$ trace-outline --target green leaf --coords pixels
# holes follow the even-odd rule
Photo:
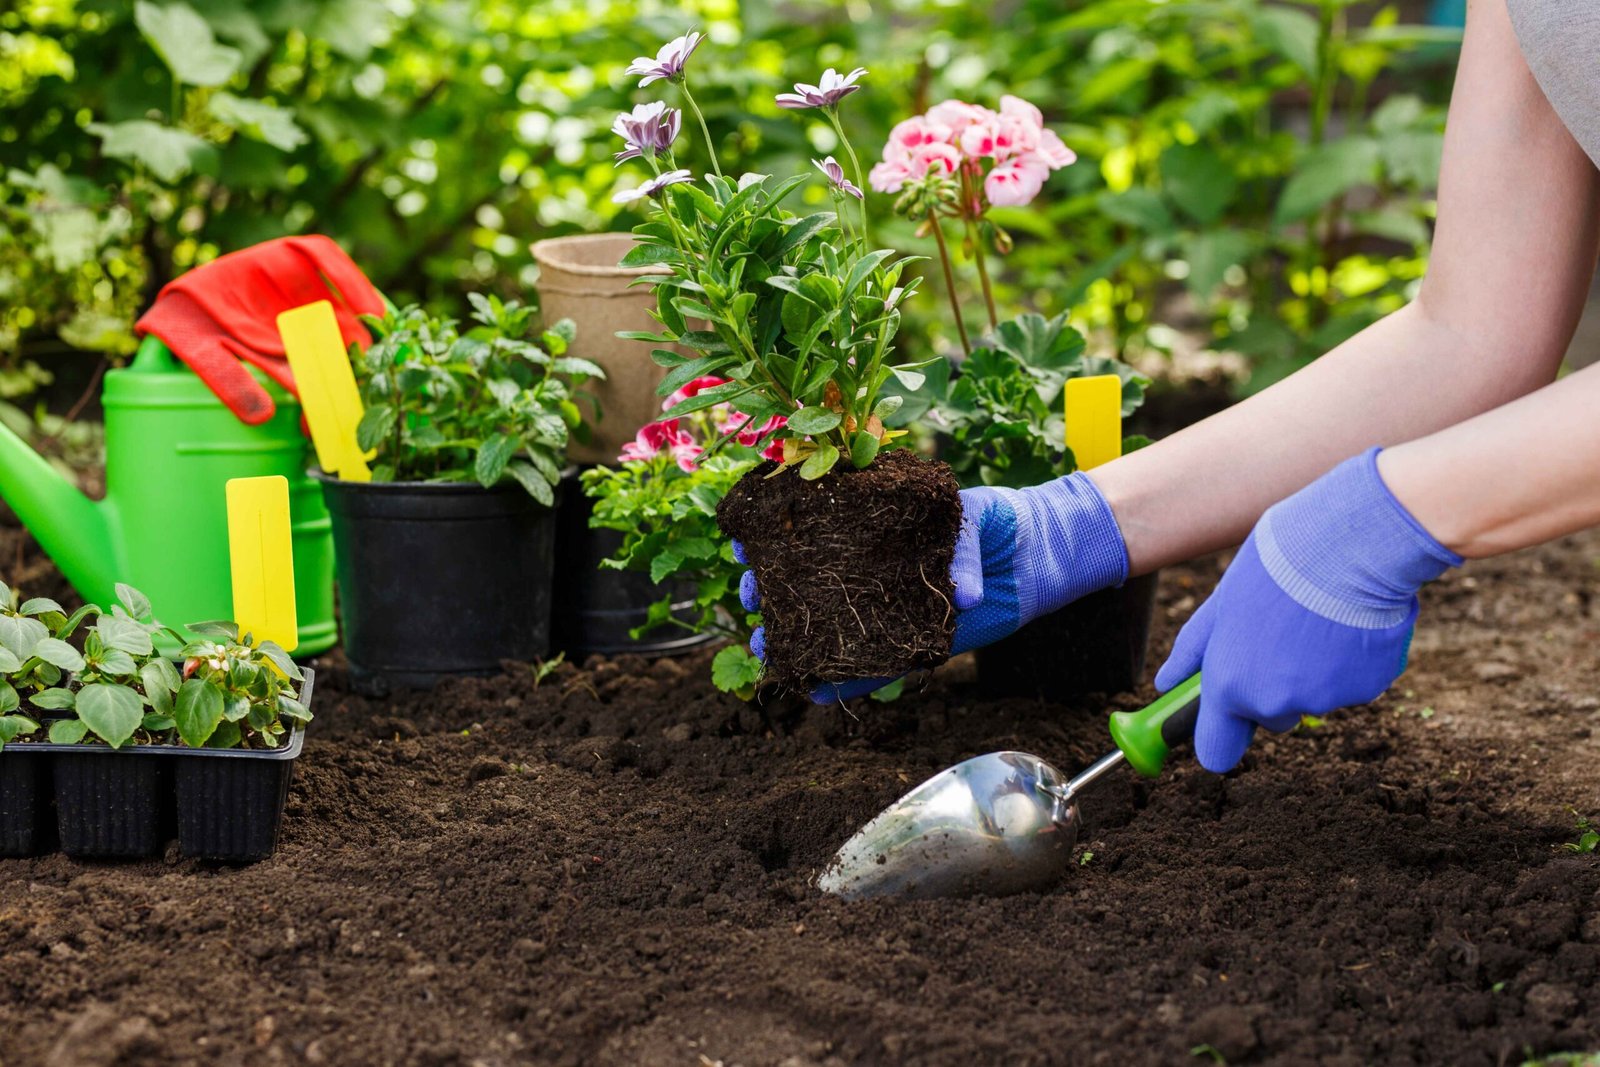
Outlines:
[[[1168,148],[1161,156],[1160,167],[1166,193],[1176,205],[1197,222],[1207,224],[1215,222],[1234,198],[1238,188],[1238,182],[1231,168],[1215,151],[1203,145],[1187,145],[1177,144]]]
[[[1318,47],[1319,29],[1316,19],[1306,12],[1290,8],[1264,5],[1251,12],[1250,19],[1255,36],[1263,45],[1292,62],[1307,75],[1314,78],[1318,71]]]
[[[64,719],[51,724],[48,734],[49,742],[55,744],[76,744],[82,741],[88,731],[88,724],[80,719]]]
[[[213,146],[192,134],[140,118],[114,124],[90,123],[87,128],[88,132],[101,138],[101,152],[108,157],[133,161],[146,167],[162,182],[170,184],[193,172],[209,173],[215,171],[217,155]]]
[[[682,255],[677,248],[669,244],[657,242],[641,242],[634,245],[622,259],[618,265],[625,268],[647,267],[663,264],[669,264],[681,261]]]
[[[145,627],[134,621],[113,616],[103,616],[96,622],[95,629],[107,648],[122,651],[134,656],[145,656],[151,654],[153,647],[151,635]]]
[[[896,395],[882,397],[873,408],[873,413],[881,419],[886,419],[900,411],[904,403],[904,398]]]
[[[519,441],[510,435],[502,433],[497,433],[486,440],[478,449],[474,469],[475,476],[481,486],[490,488],[498,484],[505,472],[508,463],[519,447]]]
[[[555,373],[585,377],[604,380],[606,376],[604,370],[597,364],[590,360],[577,357],[562,357],[554,360],[550,369]]]
[[[48,711],[71,710],[75,707],[76,699],[75,694],[69,689],[57,687],[43,690],[30,696],[29,701],[30,705],[39,710]]]
[[[851,456],[852,464],[858,469],[863,469],[869,465],[877,455],[881,446],[881,440],[869,433],[861,432],[854,435],[851,444]]]
[[[65,671],[74,672],[84,669],[86,664],[83,656],[78,650],[65,642],[54,638],[46,638],[38,642],[33,651],[34,656]]]
[[[61,614],[65,617],[66,612],[57,602],[49,598],[31,598],[23,603],[19,609],[21,615],[34,616],[51,613]]]
[[[179,733],[185,743],[192,747],[203,747],[223,720],[224,700],[221,690],[212,682],[199,678],[190,678],[181,686],[174,705],[173,716]]]
[[[800,476],[806,480],[816,480],[830,471],[837,463],[840,457],[839,450],[831,443],[824,441],[819,443],[816,451],[806,458],[800,469]]]
[[[669,549],[661,551],[651,562],[650,571],[651,582],[659,583],[676,571],[684,562],[683,557],[676,552]]]
[[[146,714],[143,719],[141,725],[146,732],[161,733],[175,728],[175,722],[168,713],[152,712]]]
[[[242,739],[242,730],[235,722],[222,722],[217,728],[209,740],[206,747],[222,749],[232,748],[238,746]]]
[[[1275,220],[1279,223],[1300,219],[1319,210],[1331,201],[1357,187],[1374,182],[1378,178],[1379,152],[1377,143],[1367,137],[1350,137],[1312,149],[1297,163],[1294,174],[1285,185],[1275,209]]]
[[[238,71],[243,57],[237,49],[217,43],[210,25],[186,3],[173,3],[163,6],[140,0],[135,6],[135,23],[142,34],[178,80],[188,85],[212,87],[225,83]]]
[[[208,102],[208,110],[219,121],[247,136],[287,152],[295,149],[309,141],[309,136],[296,122],[293,112],[265,101],[243,98],[224,92],[217,92]]]
[[[105,674],[119,676],[132,675],[137,669],[137,663],[133,656],[126,652],[119,649],[104,649],[99,653],[96,663],[97,670]]]
[[[372,451],[380,448],[391,438],[398,420],[398,414],[395,408],[388,404],[375,404],[366,408],[357,426],[357,445],[364,451]]]
[[[22,662],[12,651],[0,644],[0,674],[7,674],[21,670]]]
[[[167,685],[165,676],[155,661],[144,665],[139,672],[145,695],[154,711],[161,715],[171,715],[173,706],[172,691]]]
[[[1222,282],[1228,268],[1246,262],[1253,245],[1248,235],[1239,230],[1216,230],[1189,236],[1183,243],[1183,254],[1189,265],[1189,273],[1186,282],[1191,292],[1201,299],[1208,299]]]
[[[513,478],[540,504],[546,507],[553,507],[555,502],[552,483],[546,476],[529,463],[519,461],[508,464],[506,471]]]
[[[114,590],[118,601],[127,612],[129,616],[136,620],[143,620],[150,617],[153,611],[151,603],[146,596],[136,589],[124,583],[116,583]]]
[[[825,433],[839,426],[842,421],[842,416],[839,412],[816,406],[809,406],[794,413],[788,420],[788,428],[798,433],[812,435]]]
[[[1099,210],[1106,216],[1142,232],[1159,235],[1169,233],[1174,227],[1174,220],[1158,193],[1153,190],[1135,187],[1119,194],[1104,193],[1098,201]]]
[[[275,642],[263,640],[256,650],[277,668],[279,672],[287,678],[294,681],[300,681],[304,679],[304,673],[283,648]]]
[[[735,692],[752,688],[759,683],[763,668],[762,662],[741,644],[733,644],[724,648],[717,653],[712,662],[712,682],[720,691]]]
[[[215,620],[189,624],[187,629],[193,633],[202,637],[207,637],[222,641],[235,642],[239,639],[239,630],[237,624],[227,620]]]
[[[843,292],[845,296],[852,294],[863,281],[886,260],[895,254],[893,250],[884,249],[871,252],[861,257],[852,267],[846,279]]]
[[[15,688],[8,682],[0,680],[0,714],[7,714],[17,709],[21,704],[21,699]]]
[[[906,389],[913,391],[920,389],[926,380],[926,376],[921,372],[901,366],[891,368],[894,375]]]
[[[126,686],[101,683],[94,683],[84,687],[78,694],[76,708],[78,716],[89,729],[113,748],[119,748],[128,741],[141,724],[143,717],[143,702],[134,690]]]
[[[19,736],[32,733],[38,730],[40,723],[28,717],[19,715],[0,715],[0,749]]]

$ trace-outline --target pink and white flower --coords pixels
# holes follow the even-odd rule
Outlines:
[[[984,179],[984,192],[989,203],[995,206],[1020,206],[1028,204],[1037,196],[1050,172],[1049,166],[1032,156],[998,162]]]
[[[952,99],[931,107],[924,117],[929,123],[946,128],[950,131],[950,139],[958,138],[969,127],[983,121],[993,113],[987,108]]]
[[[726,384],[728,379],[708,375],[695,378],[674,392],[663,402],[662,409],[666,411],[679,404],[698,395],[703,391]]]
[[[858,67],[849,73],[841,76],[833,67],[826,70],[817,85],[798,83],[794,84],[794,92],[777,94],[774,101],[778,106],[789,109],[824,108],[834,107],[846,96],[860,89],[857,80],[868,73],[867,69]]]
[[[704,35],[696,31],[677,38],[661,47],[654,58],[646,56],[634,59],[624,73],[630,76],[641,75],[639,86],[644,88],[657,80],[663,79],[676,81],[682,77],[687,59],[704,39]]]
[[[648,461],[664,454],[670,455],[682,471],[691,472],[695,469],[696,462],[703,450],[695,441],[692,435],[681,427],[678,418],[649,424],[639,430],[634,441],[624,444],[619,458],[619,462],[639,462]]]

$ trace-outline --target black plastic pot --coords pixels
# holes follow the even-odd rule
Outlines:
[[[73,858],[109,859],[150,857],[161,852],[167,837],[170,810],[167,765],[151,746],[120,750],[91,745],[40,745],[57,751],[53,763],[54,789],[61,851]]]
[[[1128,580],[1122,587],[1102,590],[1036,620],[1009,637],[976,651],[979,681],[992,695],[1070,700],[1091,693],[1126,691],[1135,687],[1143,675],[1159,575],[1154,573]]]
[[[304,728],[296,728],[288,743],[272,750],[189,750],[173,762],[179,849],[186,856],[226,863],[250,863],[265,859],[275,851],[294,766],[304,747]],[[310,699],[309,671],[303,699]]]
[[[0,754],[0,857],[21,857],[32,856],[48,850],[50,843],[50,758],[34,752],[29,744],[9,744]]]
[[[444,677],[498,673],[502,660],[532,661],[548,652],[556,511],[539,505],[519,486],[482,487],[463,483],[362,483],[342,481],[317,472],[332,522],[345,651],[354,688],[380,695],[395,687],[427,688]]]
[[[647,621],[649,606],[663,595],[664,587],[651,581],[647,573],[601,568],[601,563],[620,548],[624,536],[617,530],[590,528],[594,501],[585,495],[576,473],[563,480],[557,519],[551,625],[551,646],[575,660],[591,654],[612,655],[626,653],[654,657],[686,653],[718,639],[714,634],[696,634],[676,626],[664,626],[637,640],[629,632]],[[667,584],[673,596],[673,614],[686,620],[694,618],[694,585],[680,582]]]

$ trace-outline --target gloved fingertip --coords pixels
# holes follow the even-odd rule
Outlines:
[[[1202,704],[1194,735],[1194,746],[1197,759],[1206,770],[1219,774],[1228,772],[1236,767],[1253,739],[1256,724],[1226,712],[1209,710]]]
[[[954,606],[962,611],[970,610],[980,605],[984,599],[983,562],[980,538],[977,524],[964,518],[958,535],[950,572],[954,588]]]
[[[735,560],[740,564],[748,566],[749,562],[744,546],[740,540],[735,539],[731,541],[731,547]]]
[[[1154,684],[1158,692],[1165,693],[1200,669],[1200,664],[1195,657],[1185,656],[1181,661],[1176,650],[1168,658],[1158,671],[1154,679]]]
[[[764,627],[757,626],[752,632],[749,643],[750,652],[758,659],[765,661],[765,640]]]
[[[741,604],[746,611],[754,612],[759,610],[760,597],[753,571],[747,570],[741,574],[739,586],[739,596]]]

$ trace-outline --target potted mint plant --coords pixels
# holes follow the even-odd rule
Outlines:
[[[628,334],[660,346],[653,355],[668,371],[660,396],[706,374],[728,379],[669,408],[668,420],[728,403],[744,417],[707,450],[713,454],[748,427],[774,425],[755,444],[777,455],[743,476],[717,506],[719,529],[740,544],[764,594],[765,680],[791,689],[861,677],[896,675],[948,659],[955,624],[949,568],[960,520],[959,488],[949,468],[893,446],[902,434],[884,423],[923,378],[916,366],[895,363],[892,343],[917,279],[905,277],[906,260],[871,244],[858,164],[838,116],[841,102],[860,88],[861,68],[842,75],[830,68],[815,85],[802,84],[776,98],[779,107],[816,114],[833,128],[850,168],[831,157],[815,161],[816,172],[782,179],[750,174],[734,180],[722,175],[711,143],[712,174],[697,177],[678,165],[673,148],[683,121],[673,107],[645,105],[618,119],[623,159],[640,159],[652,176],[614,199],[644,205],[648,219],[633,230],[640,243],[623,265],[652,267],[660,331]],[[704,133],[685,69],[699,35],[691,35],[634,64],[644,84],[669,81]],[[833,209],[798,217],[782,207],[789,194],[820,175]]]
[[[357,431],[359,445],[373,453],[371,482],[356,482],[320,475],[333,526],[336,571],[344,623],[344,646],[354,684],[372,693],[394,686],[428,686],[444,676],[494,673],[504,659],[531,661],[548,651],[556,500],[569,442],[585,425],[573,388],[584,380],[605,376],[596,364],[567,353],[574,335],[570,322],[537,331],[533,308],[472,294],[472,323],[464,324],[411,307],[367,321],[375,342],[351,355],[366,410]]]

